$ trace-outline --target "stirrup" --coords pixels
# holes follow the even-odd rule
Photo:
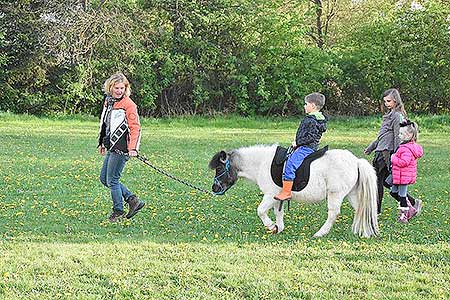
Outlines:
[[[283,204],[284,201],[289,201],[287,202],[288,204],[288,212],[290,209],[290,203],[291,199],[284,199],[286,200],[278,200],[280,203],[279,207],[279,211],[281,212]]]

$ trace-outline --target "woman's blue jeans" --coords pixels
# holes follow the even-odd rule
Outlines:
[[[117,212],[124,212],[124,207],[123,200],[129,198],[132,194],[124,185],[119,182],[121,175],[126,163],[129,159],[128,156],[108,151],[103,162],[103,164],[100,175],[100,180],[103,185],[110,188],[113,205],[113,210]]]
[[[283,176],[283,180],[289,181],[293,181],[295,178],[295,173],[296,171],[302,163],[305,157],[314,152],[314,150],[310,148],[302,146],[301,146],[295,150],[288,158],[286,162],[284,171]]]

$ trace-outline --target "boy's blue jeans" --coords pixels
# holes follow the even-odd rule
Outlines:
[[[295,173],[296,171],[302,163],[305,157],[314,152],[314,150],[310,148],[302,146],[301,146],[295,150],[288,158],[286,162],[284,171],[283,176],[283,180],[289,181],[293,181],[295,178]]]
[[[117,212],[124,212],[123,203],[123,199],[128,199],[132,194],[126,187],[119,182],[122,172],[125,166],[125,163],[129,160],[128,156],[108,151],[103,162],[103,164],[100,175],[100,180],[105,186],[110,188],[113,205],[113,210]]]

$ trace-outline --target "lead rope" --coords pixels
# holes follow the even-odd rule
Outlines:
[[[206,193],[210,195],[216,195],[212,192],[196,186],[184,180],[178,178],[173,175],[154,165],[150,163],[148,159],[145,156],[137,154],[139,155],[136,158],[143,162],[145,164],[153,169],[159,173],[172,179],[187,186],[204,193]],[[117,150],[114,151],[119,154],[128,156],[128,154],[124,152]]]

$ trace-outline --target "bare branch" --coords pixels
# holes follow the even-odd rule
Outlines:
[[[101,0],[96,10],[99,11],[104,4],[107,0]]]

